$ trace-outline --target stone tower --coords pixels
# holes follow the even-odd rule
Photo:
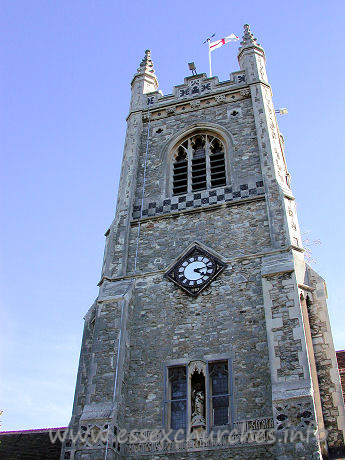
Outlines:
[[[131,82],[132,93],[115,219],[106,233],[105,253],[98,297],[86,315],[74,404],[70,428],[80,439],[67,439],[62,450],[61,459],[108,460],[117,458],[192,459],[273,459],[318,458],[344,445],[344,408],[326,303],[326,290],[324,280],[305,263],[295,204],[284,154],[284,142],[278,128],[265,68],[265,53],[246,24],[238,55],[240,70],[231,73],[228,81],[220,82],[203,74],[189,76],[166,97],[160,92],[149,50]]]

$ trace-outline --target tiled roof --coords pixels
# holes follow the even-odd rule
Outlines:
[[[49,434],[50,429],[54,434],[58,430],[64,431],[65,427],[58,428],[51,428],[15,431],[0,432],[0,456],[1,460],[60,460],[61,442],[58,440],[53,444],[50,439]]]
[[[339,370],[341,370],[341,369],[345,371],[345,350],[340,350],[336,352],[337,359],[338,363]]]
[[[49,433],[50,429],[52,432],[56,432],[58,430],[64,430],[68,427],[52,427],[50,428],[45,428],[31,429],[25,430],[5,431],[0,431],[0,435],[7,434],[19,434],[38,433],[42,433],[47,432]]]
[[[339,371],[342,389],[344,401],[345,403],[345,350],[341,350],[336,352],[336,356],[337,358]]]

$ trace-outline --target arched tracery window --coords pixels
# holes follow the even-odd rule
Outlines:
[[[173,157],[173,184],[172,188],[173,195],[178,195],[210,188],[220,187],[226,185],[225,149],[224,144],[221,140],[212,134],[206,133],[197,133],[184,140],[175,147]]]

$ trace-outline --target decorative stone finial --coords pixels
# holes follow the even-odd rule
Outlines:
[[[139,68],[137,69],[137,73],[140,74],[148,73],[154,75],[155,73],[153,63],[151,57],[151,52],[150,50],[146,50],[145,53],[145,55],[143,59],[140,64]]]
[[[260,46],[259,42],[258,44],[257,41],[257,40],[251,32],[250,27],[248,24],[245,24],[244,27],[244,32],[242,41],[240,42],[241,46],[241,48],[251,46]]]
[[[131,84],[132,89],[131,110],[137,110],[140,105],[141,108],[144,104],[145,108],[147,103],[147,98],[142,95],[153,92],[157,90],[159,85],[157,78],[155,74],[154,66],[151,57],[151,51],[146,49],[145,55],[132,79]]]

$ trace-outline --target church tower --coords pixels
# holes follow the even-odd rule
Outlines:
[[[69,439],[63,445],[61,459],[101,460],[149,458],[154,459],[319,459],[344,445],[344,407],[327,309],[325,282],[305,263],[295,204],[284,154],[284,142],[278,127],[265,68],[265,53],[246,24],[238,55],[239,67],[226,82],[200,74],[187,77],[165,97],[160,90],[149,50],[146,54],[131,82],[132,91],[115,219],[106,233],[106,244],[98,297],[86,315]]]

